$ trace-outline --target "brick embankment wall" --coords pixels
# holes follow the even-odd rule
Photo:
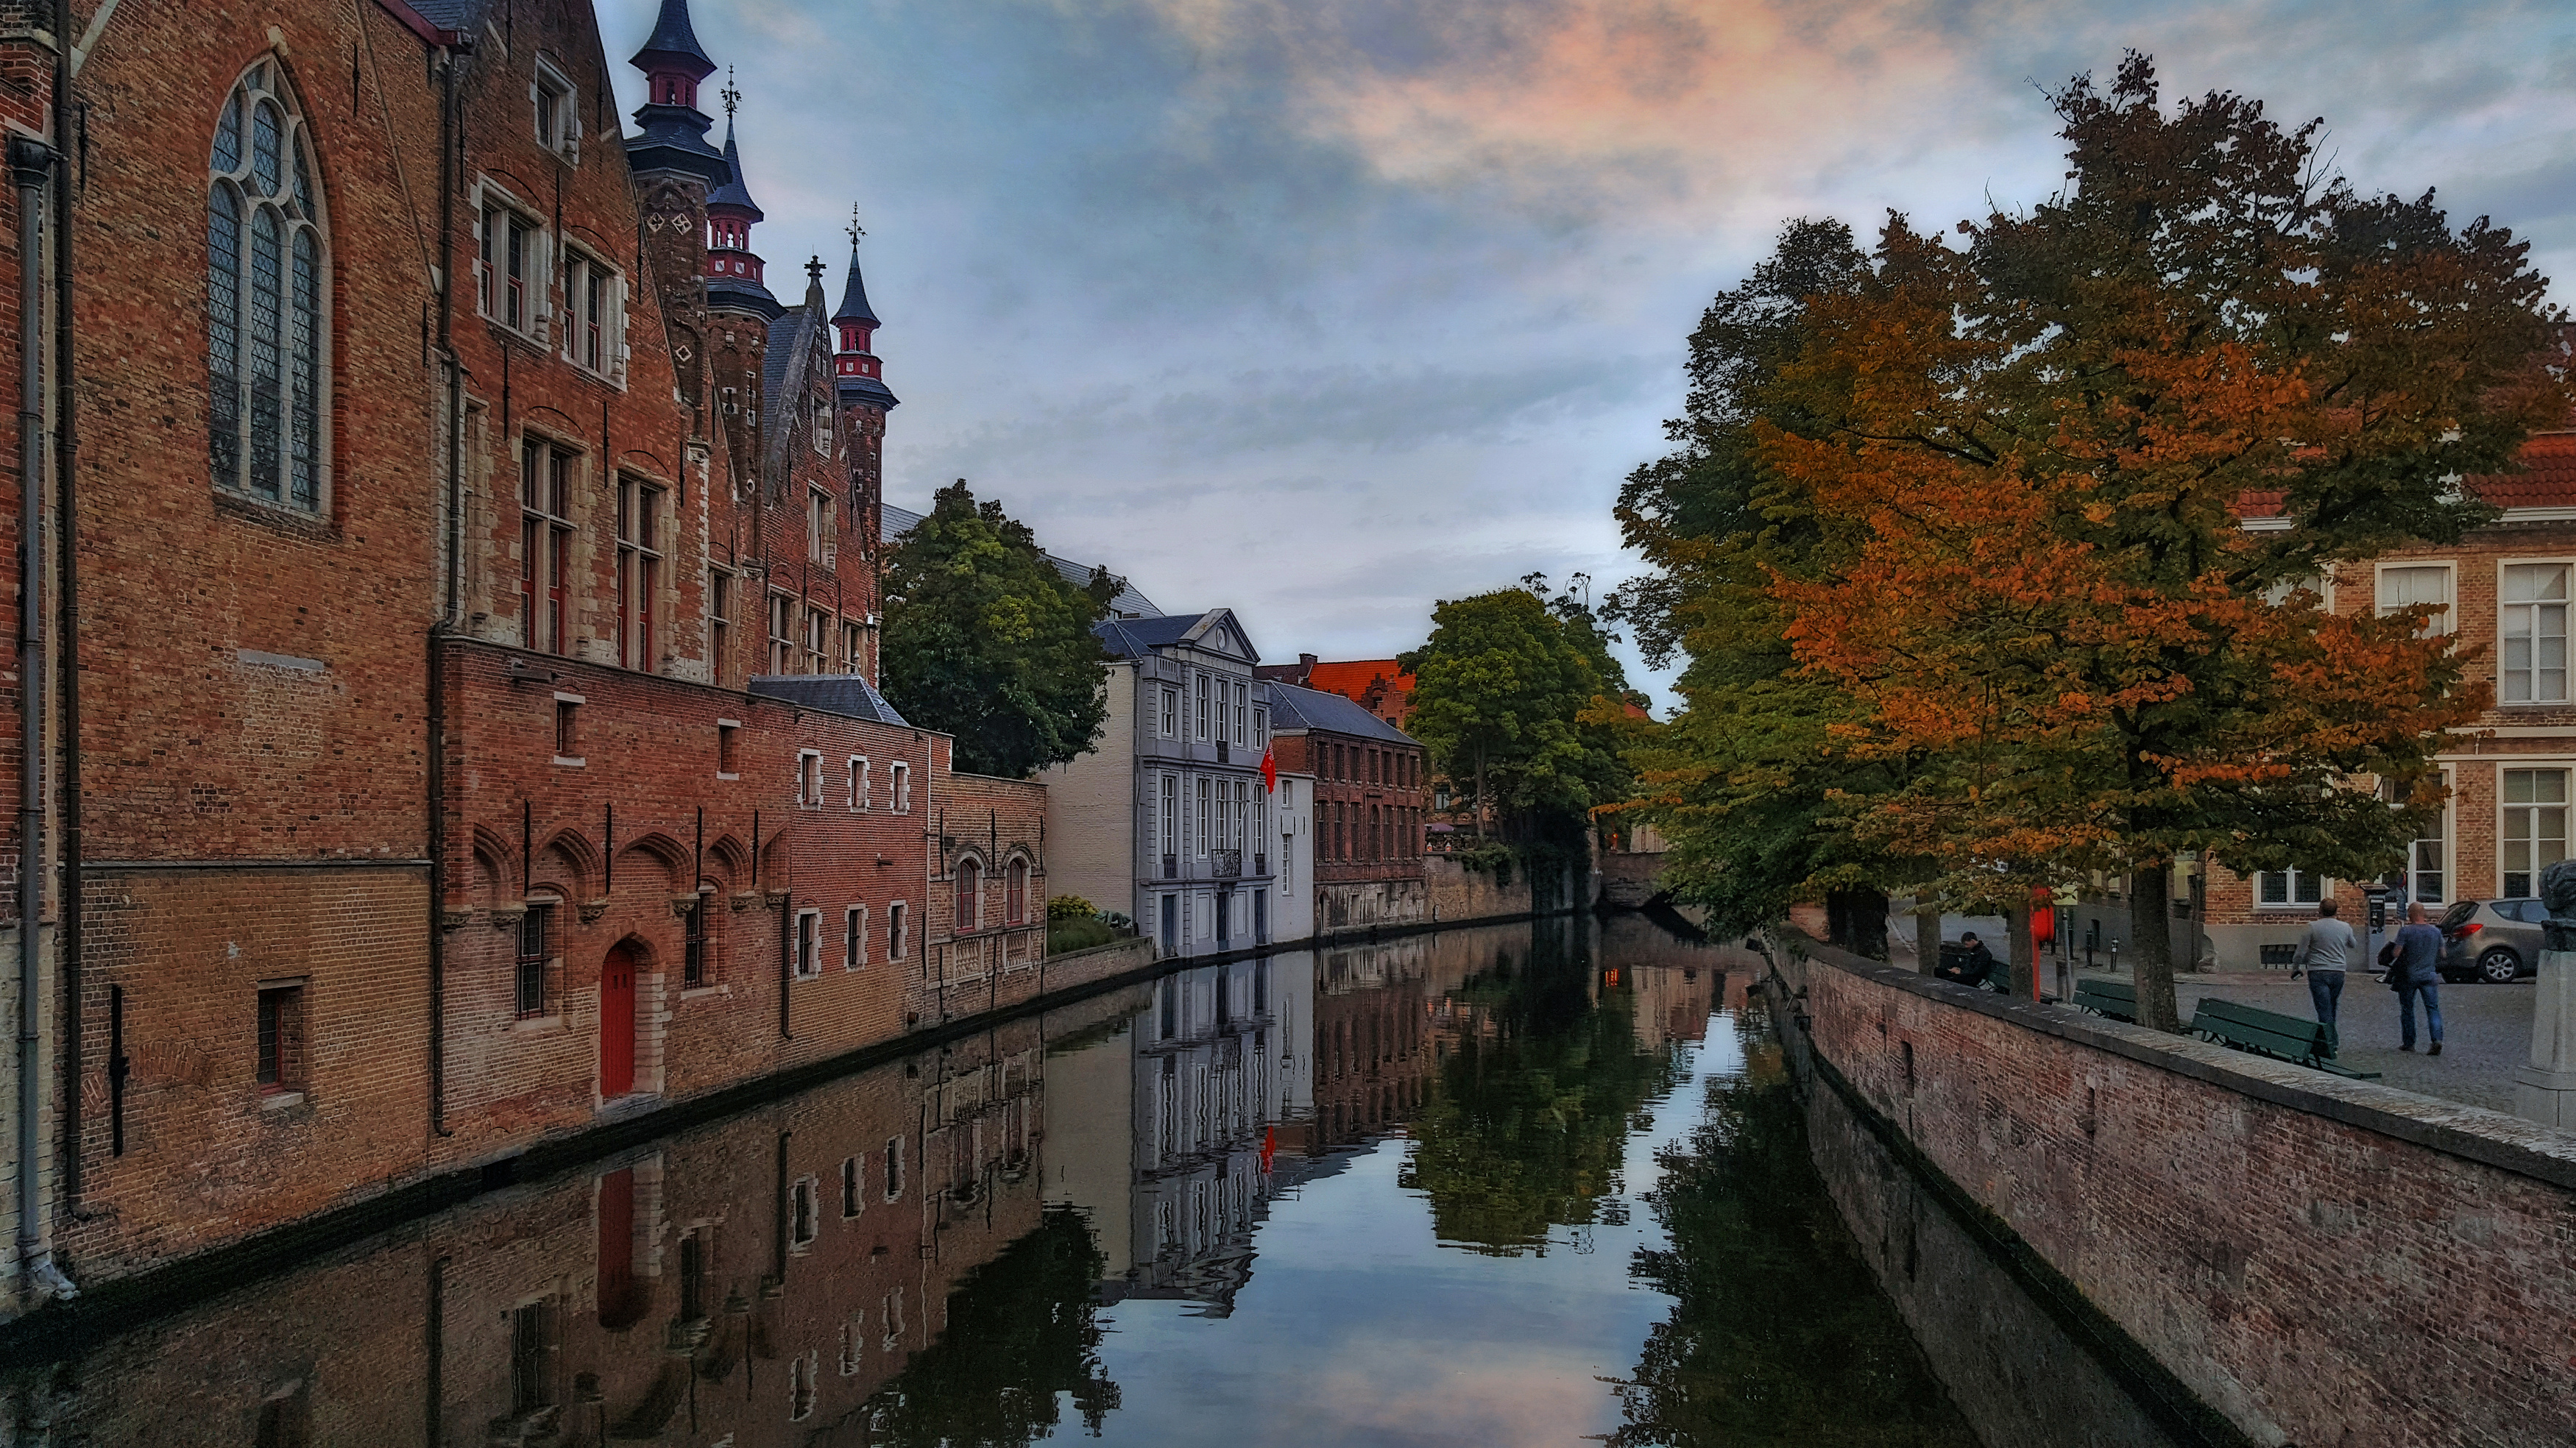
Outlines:
[[[2258,1442],[2363,1448],[2564,1443],[2576,1413],[2576,1134],[2057,1009],[1975,993],[1820,948],[1780,969],[1802,1000],[1813,1056],[1947,1178],[2201,1400]]]
[[[1603,903],[1626,909],[1641,908],[1654,898],[1660,888],[1660,877],[1667,856],[1661,853],[1633,853],[1610,851],[1597,856],[1596,890]]]

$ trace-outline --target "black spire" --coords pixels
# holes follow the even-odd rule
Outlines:
[[[866,295],[859,258],[858,239],[865,232],[856,224],[855,215],[851,230],[853,246],[844,292],[838,308],[831,319],[834,323],[856,322],[869,328],[881,327],[882,321],[874,314]]]
[[[629,62],[642,69],[694,70],[694,79],[702,79],[717,68],[695,36],[687,0],[663,0],[655,27],[642,48]]]
[[[722,154],[729,173],[726,179],[708,197],[708,207],[732,207],[748,213],[748,219],[755,223],[765,219],[765,215],[752,199],[745,184],[739,150],[734,135],[733,114],[739,95],[729,86],[725,93],[727,114],[727,135]]]

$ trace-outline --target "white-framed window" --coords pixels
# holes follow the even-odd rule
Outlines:
[[[833,500],[830,493],[822,489],[809,489],[808,512],[809,534],[809,561],[830,566],[834,560],[835,549]]]
[[[854,811],[867,811],[870,803],[870,763],[867,757],[854,755],[848,759],[848,798],[849,808]]]
[[[883,1198],[889,1202],[899,1200],[904,1190],[904,1139],[897,1137],[888,1139],[884,1159]],[[889,1323],[889,1331],[896,1331]]]
[[[795,932],[795,976],[800,979],[812,979],[820,975],[819,929],[820,911],[813,909],[798,911]]]
[[[2263,595],[2266,602],[2276,607],[2289,603],[2295,595],[2304,592],[2313,596],[2313,606],[2322,611],[2333,611],[2333,584],[2329,578],[2318,574],[2310,574],[2277,581],[2265,588]]]
[[[800,1421],[812,1415],[818,1403],[819,1350],[809,1350],[805,1353],[791,1357],[789,1367],[789,1392],[788,1415],[790,1421]]]
[[[618,644],[621,667],[647,672],[655,671],[658,655],[656,623],[661,582],[661,519],[665,489],[621,473],[617,484],[617,563],[616,590]]]
[[[623,376],[623,330],[624,278],[618,270],[592,253],[567,245],[564,272],[566,324],[562,350],[563,358],[584,370],[615,382]]]
[[[792,1185],[790,1196],[790,1247],[801,1248],[810,1245],[818,1234],[817,1184],[813,1176],[798,1178]]]
[[[2500,781],[2499,894],[2507,899],[2535,897],[2540,874],[2546,867],[2567,857],[2569,772],[2566,768],[2503,769]]]
[[[831,456],[834,425],[833,409],[829,402],[818,400],[813,404],[813,444],[815,452],[826,457]]]
[[[846,908],[844,951],[845,971],[858,971],[865,963],[868,943],[867,936],[867,907],[863,904],[854,904]]]
[[[1247,744],[1249,738],[1248,683],[1238,682],[1233,686],[1234,702],[1232,721],[1232,742],[1238,746]]]
[[[315,161],[299,109],[272,61],[262,60],[248,69],[229,94],[215,128],[208,182],[209,447],[211,480],[218,489],[306,513],[328,513],[331,262],[321,189],[314,183]]]
[[[1196,800],[1196,826],[1195,837],[1196,853],[1203,856],[1211,849],[1211,781],[1205,777],[1197,779]]]
[[[1160,690],[1161,711],[1160,716],[1162,738],[1177,738],[1179,734],[1179,690],[1167,687]]]
[[[821,609],[809,608],[806,614],[804,631],[805,673],[819,676],[829,672],[828,648],[836,633],[833,615]]]
[[[908,813],[910,809],[910,769],[907,762],[895,762],[890,769],[890,807],[895,814]]]
[[[1195,685],[1196,725],[1195,738],[1203,743],[1210,739],[1211,719],[1210,680],[1205,673],[1194,675]]]
[[[539,215],[489,181],[481,186],[478,210],[478,307],[484,318],[525,336],[544,341],[547,304],[546,283],[551,274],[548,238]]]
[[[1160,853],[1177,856],[1183,852],[1179,837],[1179,812],[1178,781],[1175,775],[1164,774],[1160,782]]]
[[[844,621],[842,628],[842,653],[843,673],[850,675],[864,674],[864,625],[855,621]]]
[[[2376,593],[2377,611],[2383,616],[2417,605],[2431,605],[2435,610],[2418,631],[2423,636],[2446,636],[2455,630],[2451,565],[2446,563],[2424,564],[2381,564],[2377,570]]]
[[[842,1377],[857,1375],[862,1369],[865,1334],[864,1311],[852,1310],[846,1314],[840,1329],[839,1370]],[[851,1158],[849,1162],[856,1162],[858,1158]]]
[[[821,756],[817,750],[799,750],[796,801],[799,806],[809,808],[817,807],[822,803]]]
[[[2260,872],[2257,876],[2256,901],[2258,908],[2297,908],[2316,905],[2323,897],[2323,878],[2313,873],[2295,870]]]
[[[2503,703],[2562,703],[2568,701],[2567,632],[2570,565],[2561,563],[2504,563],[2499,581],[2499,701]]]
[[[539,144],[571,164],[578,164],[581,135],[577,89],[565,74],[541,55],[536,58],[531,89],[534,134]]]
[[[733,576],[726,568],[711,565],[708,570],[706,604],[709,633],[709,654],[714,682],[722,684],[725,678],[731,640]]]
[[[798,602],[791,594],[771,593],[768,625],[769,633],[769,672],[774,675],[791,674],[800,655],[795,635],[799,612]]]
[[[863,1215],[865,1207],[865,1154],[846,1156],[840,1166],[841,1214],[845,1220]],[[854,1313],[851,1320],[856,1323],[858,1315]]]
[[[905,957],[908,927],[908,905],[902,901],[894,901],[889,906],[887,925],[887,957],[889,962],[900,963]]]
[[[1267,711],[1263,708],[1255,708],[1252,715],[1253,725],[1252,746],[1259,748],[1267,748],[1268,741]]]
[[[2449,861],[2448,841],[2450,810],[2447,800],[2424,835],[2411,843],[2403,886],[2407,900],[2432,906],[2448,903]],[[2449,777],[2447,770],[2443,777],[2447,785]]]

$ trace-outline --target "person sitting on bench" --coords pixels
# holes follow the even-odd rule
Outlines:
[[[1984,987],[1999,963],[1974,932],[1966,932],[1960,937],[1958,954],[1947,951],[1935,972],[1936,977],[1973,987]]]

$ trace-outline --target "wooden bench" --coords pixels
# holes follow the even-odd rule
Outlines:
[[[2136,991],[2134,985],[2128,981],[2079,979],[2073,994],[2073,1003],[2077,1009],[2124,1022],[2135,1023],[2137,1016]]]
[[[2335,1064],[2336,1044],[2334,1032],[2323,1023],[2224,1000],[2205,998],[2198,1003],[2190,1029],[2205,1040],[2252,1053],[2261,1054],[2353,1079],[2378,1079],[2379,1073],[2357,1071]]]

